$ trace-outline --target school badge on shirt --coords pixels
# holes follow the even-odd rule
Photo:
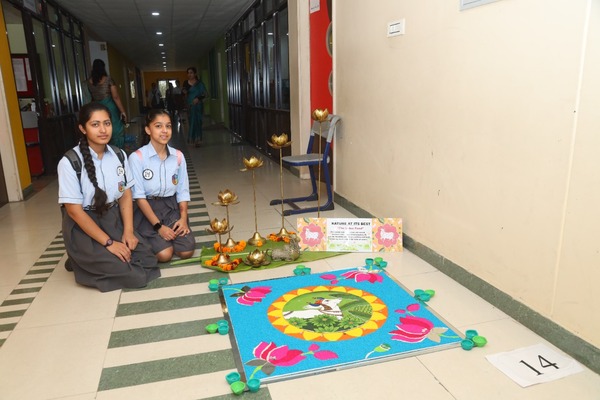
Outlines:
[[[145,169],[143,172],[143,177],[145,180],[149,180],[152,179],[153,175],[153,171],[149,169]]]
[[[118,189],[120,193],[121,191],[121,193],[125,191],[126,187],[126,182],[122,181],[121,180],[118,184]]]
[[[174,174],[172,177],[172,183],[175,185],[179,184],[178,183],[178,174]]]

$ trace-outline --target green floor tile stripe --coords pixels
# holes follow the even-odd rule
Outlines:
[[[25,298],[15,299],[5,300],[0,306],[8,306],[26,304],[32,303],[35,297],[27,297],[29,298]]]
[[[42,254],[40,257],[40,259],[55,258],[59,257],[58,258],[60,259],[64,253],[63,254],[57,253],[53,253],[47,250],[46,250],[48,254]]]
[[[209,280],[221,278],[223,274],[219,272],[201,268],[199,265],[197,273],[177,276],[169,277],[163,277],[150,282],[145,288],[128,290],[126,291],[139,291],[144,290],[144,291],[161,288],[180,286],[202,283],[208,283]],[[190,266],[194,264],[189,264]]]
[[[25,309],[23,310],[17,310],[4,312],[0,312],[0,319],[10,318],[19,317],[23,315],[26,311]]]
[[[106,368],[103,370],[99,385],[98,390],[101,391],[156,382],[221,371],[229,370],[235,368],[233,353],[231,349],[227,349],[208,353],[197,354],[129,365]]]
[[[49,261],[38,261],[34,263],[34,266],[49,266],[59,264],[57,263],[61,260],[59,259],[55,260]]]
[[[140,328],[113,332],[110,338],[108,348],[116,348],[164,341],[204,335],[208,335],[206,329],[206,325],[217,322],[220,318],[209,319],[190,321],[168,324],[157,326]]]
[[[5,343],[6,339],[0,339],[0,346],[1,348],[4,343]]]
[[[4,324],[0,325],[0,332],[2,332],[11,331],[15,329],[16,323],[11,323],[13,324]]]
[[[190,213],[188,213],[188,215],[190,218],[201,217],[208,217],[209,215],[207,211],[203,212],[198,212],[197,210],[196,212]]]
[[[35,278],[23,279],[19,282],[19,285],[37,283],[42,283],[47,281],[48,279],[48,277],[43,277],[39,278]]]
[[[37,275],[42,274],[51,273],[55,270],[53,269],[40,269],[38,270],[31,270],[27,272],[27,275]]]
[[[36,293],[40,291],[41,290],[41,286],[37,287],[35,287],[18,289],[14,289],[11,293],[11,295],[23,294],[28,293]]]
[[[120,304],[117,309],[116,316],[118,317],[150,313],[168,311],[201,306],[216,304],[220,303],[218,295],[215,293],[207,293],[205,294],[191,295],[173,298],[164,299],[133,303]]]
[[[191,227],[204,227],[206,226],[208,221],[199,221],[197,222],[190,222],[189,225]],[[196,235],[194,236],[198,236],[200,235]]]

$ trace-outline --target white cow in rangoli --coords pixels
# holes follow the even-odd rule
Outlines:
[[[321,315],[328,315],[333,316],[340,320],[343,318],[343,313],[338,305],[342,300],[341,298],[334,299],[323,299],[314,304],[306,305],[303,310],[289,311],[283,313],[284,319],[297,318],[309,319]]]

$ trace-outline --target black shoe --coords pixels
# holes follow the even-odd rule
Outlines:
[[[73,270],[72,263],[73,263],[71,259],[69,258],[68,257],[65,263],[65,269],[70,272],[74,271]]]

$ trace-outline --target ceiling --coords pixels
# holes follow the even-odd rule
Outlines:
[[[58,4],[78,19],[97,36],[93,39],[107,42],[144,71],[183,70],[196,64],[256,0],[55,0]],[[153,16],[152,12],[160,12],[159,16]]]

